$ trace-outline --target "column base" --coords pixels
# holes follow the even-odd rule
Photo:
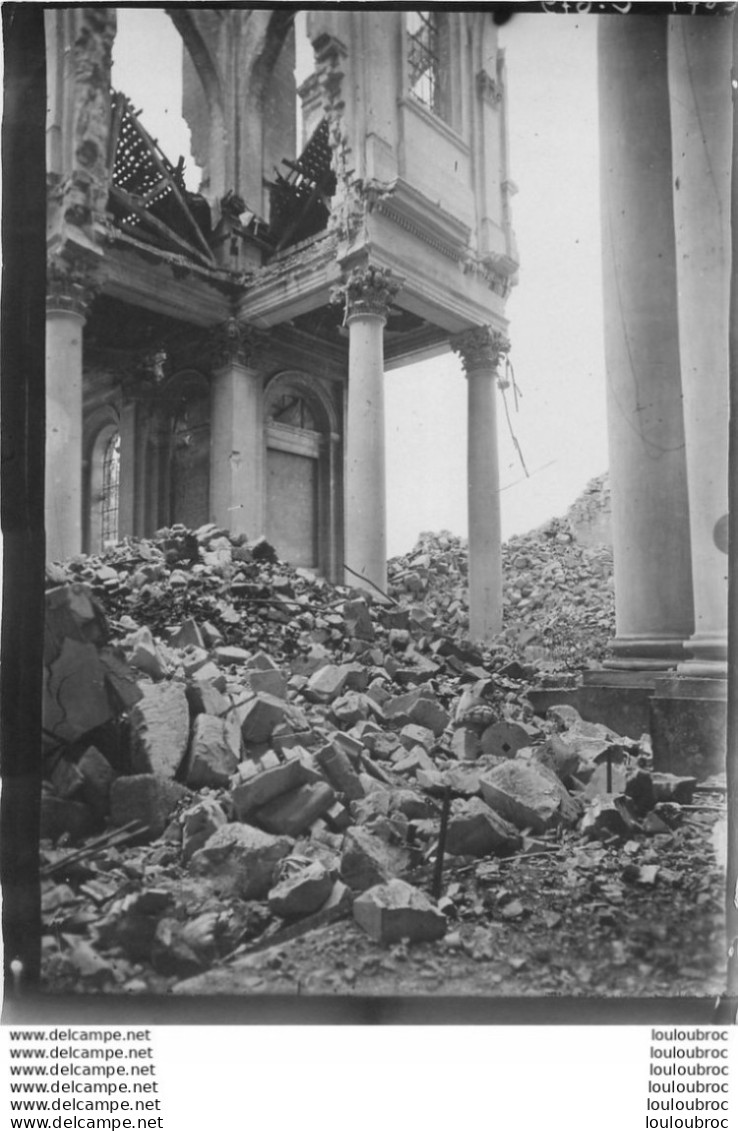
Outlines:
[[[693,636],[685,642],[685,649],[686,655],[678,667],[677,671],[685,676],[727,678],[727,633],[700,633]]]
[[[605,669],[629,671],[666,671],[674,669],[685,659],[684,649],[685,641],[683,637],[618,636],[612,641],[611,648],[613,653],[612,657],[604,662]]]

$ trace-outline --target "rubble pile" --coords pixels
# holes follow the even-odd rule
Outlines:
[[[578,551],[561,524],[549,524],[544,534],[513,540],[504,551],[520,594],[503,638],[487,649],[467,640],[461,591],[465,557],[458,539],[425,536],[411,556],[393,563],[388,595],[330,585],[310,572],[280,563],[268,543],[234,539],[210,524],[194,532],[178,527],[49,569],[47,602],[58,638],[46,668],[46,714],[56,721],[48,736],[42,803],[42,855],[45,979],[56,988],[139,991],[164,988],[348,916],[376,943],[431,942],[444,936],[452,907],[439,889],[441,871],[553,850],[566,836],[602,843],[668,834],[678,824],[696,782],[650,772],[648,744],[581,720],[571,707],[552,708],[547,719],[535,719],[524,692],[547,662],[514,646],[534,622],[543,641],[559,613],[570,606],[595,619],[594,587],[606,576],[606,561]],[[86,631],[85,648],[102,656],[127,696],[114,719],[87,698],[73,680],[60,680],[55,657]],[[576,562],[581,590],[567,596],[556,578]],[[75,727],[58,727],[58,715]]]

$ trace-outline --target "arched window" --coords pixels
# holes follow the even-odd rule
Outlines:
[[[93,414],[86,424],[85,431],[87,438],[84,483],[84,542],[87,552],[98,553],[119,539],[119,522],[121,447],[117,413],[111,408]]]
[[[105,449],[102,462],[101,523],[103,548],[118,541],[119,488],[120,484],[120,434],[116,431],[110,438]]]

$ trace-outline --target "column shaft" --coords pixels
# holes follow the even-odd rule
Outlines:
[[[261,386],[258,372],[234,360],[213,373],[211,380],[211,424],[210,503],[211,520],[234,534],[246,534],[251,538],[260,537],[263,525],[263,451],[264,447]]]
[[[727,599],[728,557],[715,541],[715,527],[728,512],[729,322],[731,254],[730,208],[732,133],[731,85],[732,41],[725,20],[681,17],[669,20],[669,68],[674,169],[674,205],[679,293],[679,328],[687,449],[687,468],[691,522],[695,633],[686,646],[692,657],[683,670],[698,674],[698,664],[711,674],[724,670],[727,654]]]
[[[678,337],[677,291],[671,182],[672,178],[666,51],[666,22],[659,17],[644,16],[635,21],[607,15],[599,20],[600,140],[608,426],[612,498],[616,610],[615,667],[655,669],[673,666],[683,655],[683,642],[693,631],[689,515]]]
[[[362,577],[385,592],[387,580],[385,466],[383,330],[385,317],[375,313],[358,313],[349,317],[349,365],[345,505],[345,564]],[[346,584],[357,584],[356,575],[346,572]]]
[[[125,399],[122,405],[120,415],[120,469],[119,488],[118,533],[119,538],[133,536],[135,532],[136,492],[136,402],[131,399]]]
[[[45,495],[46,551],[48,560],[62,560],[82,551],[82,346],[84,315],[76,310],[50,308],[46,316],[46,452]]]
[[[496,411],[496,370],[491,366],[484,368],[467,369],[468,391],[468,489],[469,628],[472,639],[488,641],[502,629],[502,590],[501,533]]]

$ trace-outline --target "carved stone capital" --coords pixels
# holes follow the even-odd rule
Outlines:
[[[171,374],[171,361],[163,345],[149,350],[131,358],[130,362],[118,371],[118,380],[124,403],[150,402]]]
[[[460,356],[466,375],[479,370],[496,371],[500,359],[510,351],[510,343],[503,334],[489,326],[478,326],[453,336],[450,340],[451,349]]]
[[[499,83],[496,78],[490,75],[485,69],[481,69],[476,76],[476,80],[477,90],[480,96],[489,104],[496,108],[502,100],[502,90]]]
[[[343,283],[333,289],[331,296],[333,302],[343,301],[345,308],[345,322],[349,323],[354,318],[370,315],[386,319],[392,302],[400,288],[400,282],[393,278],[389,269],[372,266],[354,268]]]
[[[48,312],[71,312],[85,318],[93,300],[100,288],[100,284],[93,271],[85,265],[58,256],[54,256],[47,261],[47,284],[46,307]]]
[[[263,355],[269,341],[269,334],[264,331],[259,331],[235,318],[231,318],[211,331],[208,343],[208,351],[213,369],[220,369],[236,364],[252,368],[257,368],[263,359]]]

